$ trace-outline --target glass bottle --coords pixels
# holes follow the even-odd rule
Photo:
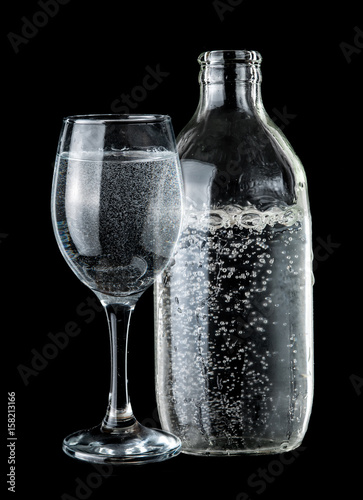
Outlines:
[[[183,231],[174,258],[155,286],[156,340],[156,387],[159,415],[163,427],[181,438],[183,451],[190,454],[221,455],[281,453],[299,447],[306,431],[311,410],[313,391],[312,267],[311,222],[304,169],[284,135],[266,113],[261,100],[261,55],[256,51],[222,50],[203,53],[200,57],[200,101],[194,116],[178,136],[178,148],[184,177],[186,202]]]

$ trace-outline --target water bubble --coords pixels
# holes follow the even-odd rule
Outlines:
[[[289,445],[289,443],[287,442],[282,442],[280,446],[280,449],[284,451],[288,449]]]
[[[262,219],[260,214],[252,212],[253,213],[246,213],[240,216],[239,219],[239,225],[246,228],[256,228],[262,225]]]
[[[221,214],[219,213],[211,213],[209,216],[209,224],[215,229],[219,228],[223,226],[223,218]]]

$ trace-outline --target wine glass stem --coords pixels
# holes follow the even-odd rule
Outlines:
[[[109,400],[107,411],[102,423],[102,430],[109,432],[120,430],[133,425],[136,421],[131,406],[128,393],[127,364],[127,349],[129,328],[131,316],[137,301],[134,304],[129,304],[111,303],[103,304],[106,312],[109,327],[111,356],[111,378]]]

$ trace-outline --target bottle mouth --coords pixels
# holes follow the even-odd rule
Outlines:
[[[239,63],[259,66],[262,61],[262,57],[260,53],[256,51],[242,50],[216,50],[202,53],[198,58],[198,62],[202,67],[207,66],[223,66],[227,64],[234,64]]]

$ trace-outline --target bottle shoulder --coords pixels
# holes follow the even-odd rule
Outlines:
[[[179,156],[182,162],[188,161],[189,172],[193,160],[197,169],[203,164],[213,166],[213,180],[214,192],[218,192],[218,203],[230,198],[240,202],[242,197],[245,203],[251,203],[257,206],[272,203],[292,204],[296,198],[297,186],[306,185],[305,173],[300,161],[285,136],[265,112],[257,115],[242,116],[236,112],[232,113],[210,113],[204,120],[194,117],[179,134],[177,139]]]

